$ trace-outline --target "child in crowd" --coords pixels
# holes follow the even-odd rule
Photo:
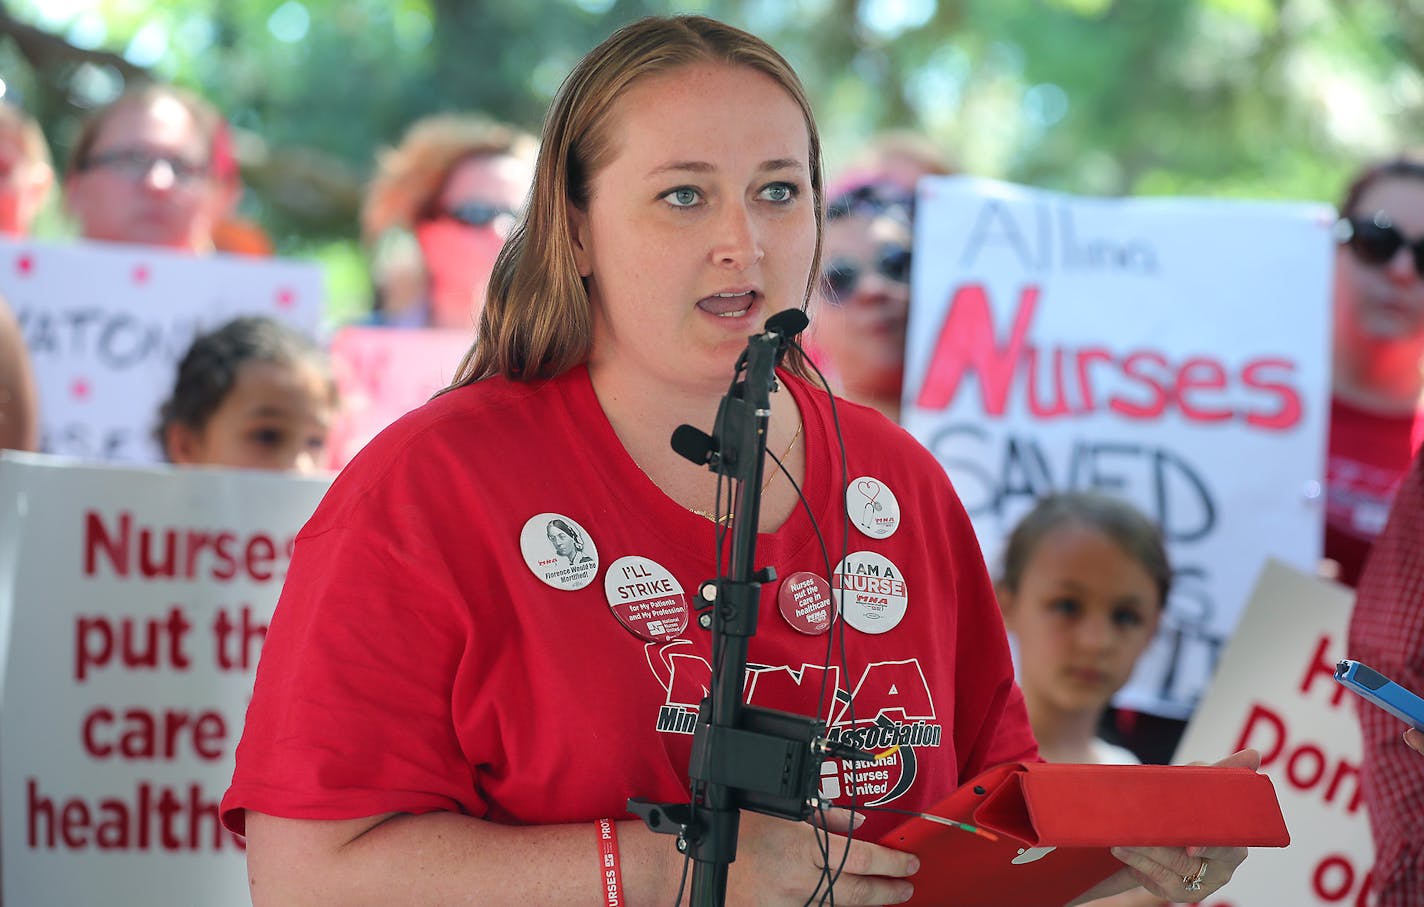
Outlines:
[[[1003,571],[996,588],[1007,628],[1017,638],[1019,678],[1041,754],[1050,761],[1105,764],[1139,762],[1132,753],[1098,738],[1095,732],[1112,696],[1127,682],[1137,660],[1154,637],[1172,577],[1160,530],[1137,510],[1121,500],[1097,493],[1066,493],[1043,498],[1015,527],[1005,547]]]
[[[1006,626],[1017,640],[1018,677],[1040,753],[1047,761],[1100,764],[1134,764],[1140,761],[1131,751],[1098,738],[1097,729],[1113,695],[1126,683],[1136,663],[1155,634],[1169,591],[1171,572],[1161,532],[1146,516],[1124,501],[1099,493],[1067,493],[1045,497],[1016,525],[1007,542],[996,590]],[[1084,907],[1152,907],[1167,903],[1143,890],[1094,901]]]
[[[330,366],[321,350],[301,334],[270,318],[241,317],[196,338],[179,365],[172,397],[161,406],[156,436],[169,462],[184,465],[209,465],[313,473],[325,462],[325,450],[330,424],[337,408],[337,393]]]

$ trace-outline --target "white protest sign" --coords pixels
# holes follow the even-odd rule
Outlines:
[[[472,333],[465,330],[353,326],[341,328],[332,338],[330,352],[342,405],[328,440],[329,468],[342,468],[370,439],[401,416],[429,400],[438,391],[449,385],[462,359],[474,340]]]
[[[1360,787],[1361,739],[1354,696],[1333,680],[1333,665],[1346,654],[1347,631],[1354,598],[1349,589],[1268,561],[1217,670],[1216,676],[1193,717],[1176,754],[1176,761],[1215,761],[1243,747],[1261,750],[1264,771],[1272,777],[1292,839],[1288,849],[1254,849],[1220,896],[1206,902],[1211,907],[1307,907],[1363,904],[1374,851]]]
[[[38,384],[42,448],[46,452],[109,462],[160,462],[162,454],[151,436],[160,403],[171,393],[176,367],[195,335],[241,315],[268,315],[315,337],[325,302],[322,276],[316,264],[223,255],[197,256],[154,247],[104,243],[59,244],[0,239],[0,291],[16,313]]]
[[[1099,489],[1126,497],[1163,526],[1178,579],[1161,630],[1117,701],[1128,708],[1186,718],[1206,685],[1261,563],[1269,556],[1306,568],[1320,558],[1323,516],[1321,488],[1328,412],[1332,212],[1315,205],[1172,199],[1087,199],[969,178],[932,178],[919,183],[903,423],[943,463],[969,512],[990,567],[995,570],[1003,539],[1036,498],[1053,491]]]
[[[9,627],[0,698],[0,872],[6,904],[103,904],[121,907],[155,904],[249,905],[243,846],[219,823],[218,804],[228,784],[263,638],[284,577],[292,539],[325,491],[326,481],[259,472],[77,465],[41,455],[0,455],[0,563],[13,571],[0,578],[0,622]]]

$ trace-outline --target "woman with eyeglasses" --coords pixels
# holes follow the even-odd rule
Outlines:
[[[536,139],[523,131],[471,114],[440,114],[420,120],[409,128],[399,146],[380,155],[378,171],[368,191],[362,214],[363,232],[371,252],[376,295],[373,321],[393,326],[458,328],[470,332],[478,321],[494,261],[523,206],[533,173]]]
[[[64,184],[64,204],[85,239],[160,246],[199,253],[215,251],[214,232],[230,214],[241,191],[235,166],[225,142],[220,148],[217,139],[226,126],[213,105],[189,92],[163,84],[149,84],[130,90],[91,115],[82,126],[70,154]]]
[[[812,332],[822,366],[845,397],[878,410],[893,421],[899,418],[910,294],[912,190],[884,179],[843,181],[828,192],[822,267]]]
[[[1325,552],[1341,582],[1355,586],[1374,539],[1382,529],[1395,492],[1424,436],[1424,159],[1401,157],[1364,169],[1349,186],[1341,207],[1335,280],[1333,390],[1327,473],[1327,512]]]

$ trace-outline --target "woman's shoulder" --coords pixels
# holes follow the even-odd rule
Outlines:
[[[399,418],[366,443],[337,476],[328,497],[349,499],[363,497],[375,489],[410,489],[417,494],[427,484],[433,489],[457,487],[466,478],[510,465],[510,450],[526,447],[545,420],[550,407],[559,405],[561,379],[525,383],[495,377],[448,390]]]

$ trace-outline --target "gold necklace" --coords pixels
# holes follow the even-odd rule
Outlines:
[[[718,525],[729,525],[732,521],[733,517],[732,513],[724,514],[720,518],[711,513],[695,508],[688,508],[690,512],[709,520]],[[784,461],[790,454],[801,434],[804,424],[804,419],[798,425],[792,439],[778,461]],[[782,469],[778,466],[765,481],[761,490],[763,495]]]

